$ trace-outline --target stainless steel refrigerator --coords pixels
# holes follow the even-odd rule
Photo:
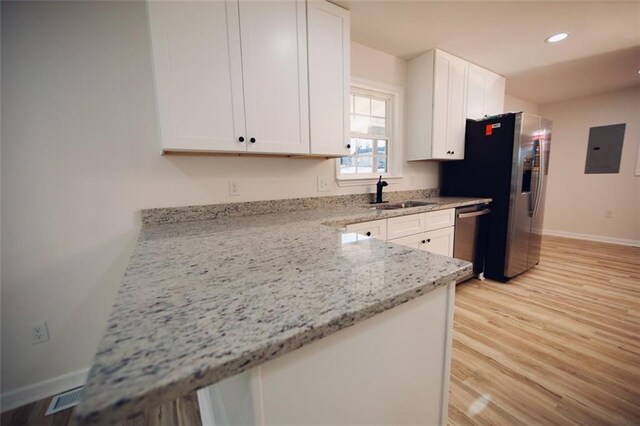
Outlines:
[[[493,198],[485,258],[485,277],[504,282],[539,263],[551,139],[551,121],[536,115],[524,113],[510,113],[479,120],[467,120],[465,140],[465,160],[442,163],[441,172],[441,194],[447,196],[489,197]]]

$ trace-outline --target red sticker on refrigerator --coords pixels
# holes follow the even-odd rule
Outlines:
[[[487,124],[485,127],[485,135],[488,136],[492,135],[492,132],[493,128],[492,124]]]

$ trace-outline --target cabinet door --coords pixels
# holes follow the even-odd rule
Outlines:
[[[505,78],[497,74],[488,71],[485,88],[485,102],[484,115],[495,115],[502,114],[504,111],[505,83]]]
[[[454,230],[454,226],[427,232],[424,234],[427,242],[420,248],[426,251],[433,253],[451,257],[453,256]]]
[[[248,152],[277,153],[309,153],[309,116],[305,2],[298,1],[239,1],[239,8],[242,48],[242,59],[247,137],[255,139],[255,143],[248,142]]]
[[[436,50],[435,60],[433,122],[432,155],[434,159],[464,159],[464,143],[467,109],[467,84],[468,62],[442,51]]]
[[[449,82],[451,63],[451,56],[436,50],[434,67],[433,106],[432,137],[432,149],[431,156],[435,159],[448,159],[449,156],[446,144],[447,140],[447,119],[449,107],[449,94],[450,86]]]
[[[246,151],[246,143],[239,142],[238,138],[244,135],[244,114],[240,49],[240,39],[237,2],[149,1],[148,10],[156,92],[162,147],[166,151]]]
[[[349,151],[346,147],[349,139],[350,47],[350,24],[348,11],[325,1],[310,0],[307,4],[309,83],[310,141],[310,154],[338,156],[348,155]]]
[[[474,64],[469,64],[467,92],[467,118],[474,119],[481,119],[485,113],[485,85],[486,75],[484,69]]]
[[[446,150],[449,154],[447,158],[452,159],[464,159],[465,134],[467,109],[467,84],[468,62],[454,57],[451,61],[449,69],[449,86],[448,109],[447,125]]]

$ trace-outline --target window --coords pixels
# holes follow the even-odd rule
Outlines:
[[[355,175],[363,177],[368,177],[380,175],[386,175],[389,171],[389,147],[391,142],[391,133],[392,121],[391,117],[392,99],[391,95],[354,89],[350,97],[350,103],[351,155],[340,158],[340,175]]]
[[[369,185],[381,175],[387,180],[401,179],[403,157],[402,134],[402,88],[385,84],[357,78],[352,78],[350,100],[350,155],[337,160],[336,167],[337,182],[339,186],[346,186]]]

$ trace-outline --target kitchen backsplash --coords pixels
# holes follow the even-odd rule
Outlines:
[[[374,200],[375,194],[369,193],[365,194],[354,194],[334,196],[257,201],[234,203],[178,207],[143,209],[141,213],[143,225],[147,225],[193,221],[209,220],[221,217],[236,216],[243,216],[303,210],[335,206],[337,207],[359,205],[365,205]],[[385,201],[393,202],[437,196],[440,191],[436,188],[429,189],[385,192],[383,197]]]

